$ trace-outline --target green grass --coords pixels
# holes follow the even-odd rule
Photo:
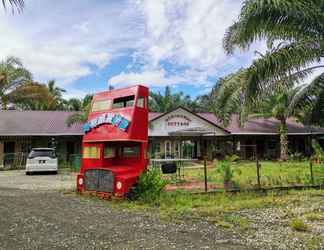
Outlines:
[[[110,203],[114,206],[135,210],[144,210],[157,213],[160,215],[161,219],[165,219],[175,221],[178,219],[183,220],[194,220],[204,218],[215,224],[227,225],[225,227],[229,224],[233,225],[237,225],[241,228],[244,228],[248,226],[249,222],[239,218],[236,218],[236,222],[229,217],[226,216],[241,210],[248,209],[253,209],[275,207],[281,207],[290,204],[294,205],[298,203],[306,202],[311,196],[324,195],[324,190],[309,190],[307,191],[291,191],[282,193],[274,192],[269,192],[268,194],[248,193],[231,194],[225,193],[201,194],[192,194],[184,191],[168,192],[161,193],[159,207],[154,204],[144,203],[140,201],[114,201]]]
[[[291,228],[297,231],[300,231],[305,232],[310,230],[308,225],[303,220],[299,218],[293,218],[290,222],[290,224],[289,224]]]
[[[264,187],[295,185],[304,185],[311,184],[309,161],[297,162],[280,162],[262,161],[260,170],[261,176],[261,185]],[[234,174],[233,181],[238,184],[242,188],[249,188],[257,185],[256,168],[255,162],[247,161],[245,162],[239,162],[231,164]],[[204,181],[204,172],[202,168],[196,168],[192,169],[188,168],[184,170],[185,176],[185,180],[189,182],[192,181]],[[208,182],[221,186],[223,185],[221,175],[217,171],[217,167],[220,163],[215,163],[213,167],[208,168]],[[313,166],[314,180],[316,184],[324,183],[324,165],[316,165]]]

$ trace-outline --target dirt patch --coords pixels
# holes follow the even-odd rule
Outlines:
[[[191,182],[185,182],[174,184],[168,184],[165,188],[166,191],[182,190],[193,191],[203,191],[205,188],[205,182],[193,181]],[[220,188],[222,187],[215,185],[217,184],[207,184],[208,190],[215,190],[216,188]]]

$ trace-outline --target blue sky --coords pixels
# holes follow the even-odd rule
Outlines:
[[[101,0],[27,0],[24,12],[18,15],[0,10],[0,34],[5,34],[0,36],[0,54],[2,58],[11,55],[21,58],[25,66],[33,73],[35,80],[45,82],[51,79],[56,79],[58,85],[67,90],[66,97],[81,97],[88,93],[93,93],[107,89],[108,84],[119,87],[140,83],[148,86],[154,91],[162,91],[166,85],[170,85],[173,92],[181,91],[194,97],[208,92],[218,78],[250,64],[254,57],[254,50],[265,51],[264,43],[254,44],[250,50],[244,53],[239,51],[231,56],[227,56],[222,47],[222,41],[225,30],[238,16],[242,1],[236,0]]]

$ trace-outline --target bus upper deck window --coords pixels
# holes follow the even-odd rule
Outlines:
[[[132,107],[134,106],[134,102],[135,96],[134,95],[130,96],[122,97],[114,99],[113,104],[113,108],[117,108]]]
[[[144,108],[145,108],[145,98],[143,97],[139,97],[137,101],[137,107]]]
[[[97,100],[99,101],[94,101],[94,102],[92,106],[92,112],[107,110],[111,109],[112,100],[111,102],[111,100]]]

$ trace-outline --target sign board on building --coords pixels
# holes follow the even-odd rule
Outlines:
[[[167,126],[172,127],[188,127],[190,125],[191,121],[192,120],[185,115],[183,114],[173,114],[171,115],[170,115],[165,119],[166,123]]]

